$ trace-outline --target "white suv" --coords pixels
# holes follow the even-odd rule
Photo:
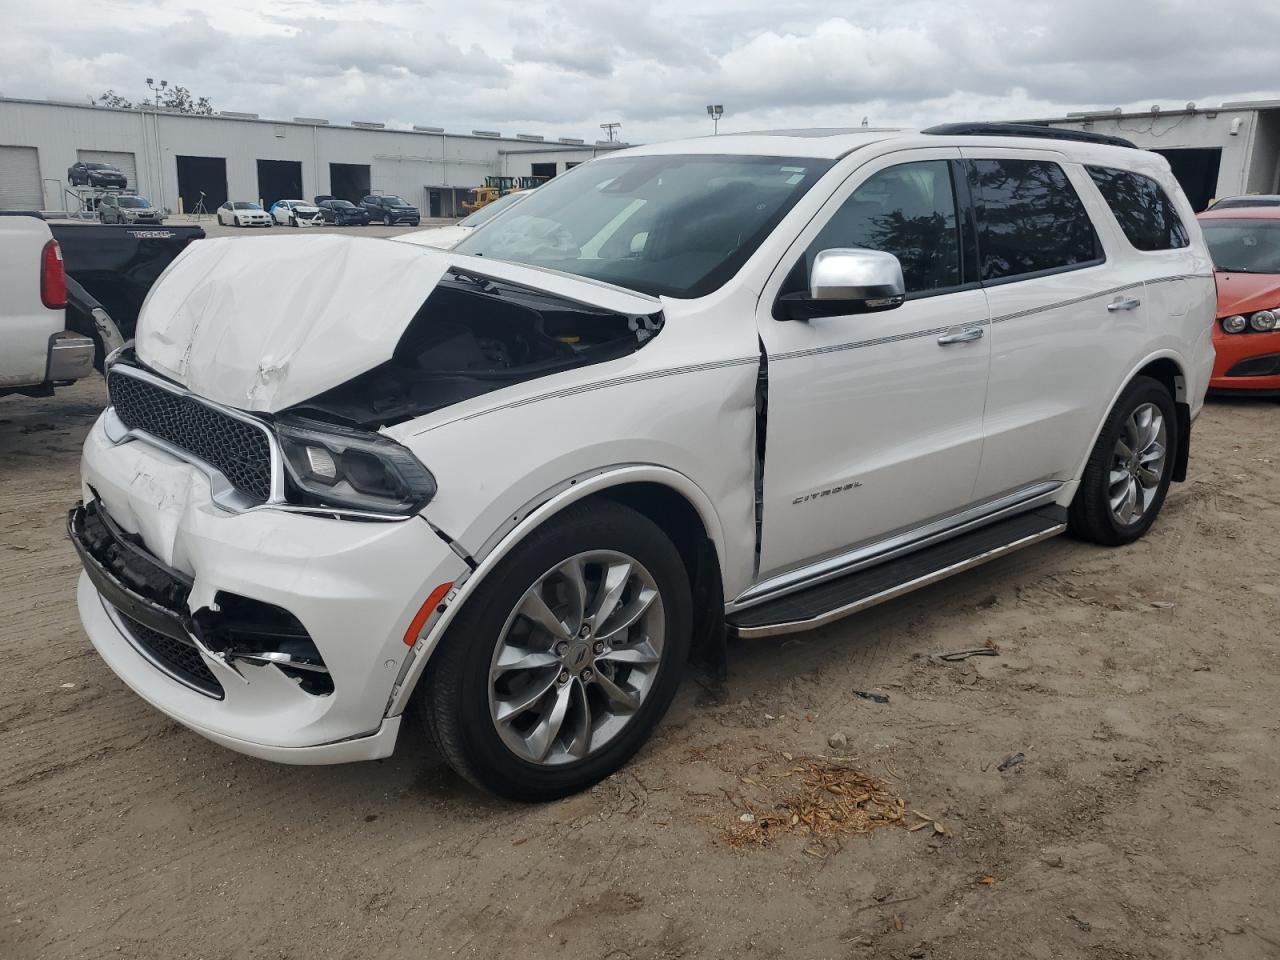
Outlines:
[[[1095,137],[989,124],[922,131],[794,131],[665,143],[613,153],[557,178],[448,252],[368,237],[217,239],[190,245],[159,281],[142,310],[135,347],[112,358],[110,401],[83,448],[83,505],[71,512],[70,531],[85,564],[78,600],[85,629],[107,663],[148,702],[212,740],[257,756],[299,764],[386,757],[411,704],[449,762],[473,783],[506,796],[539,800],[584,788],[620,766],[642,745],[668,707],[691,649],[715,650],[726,633],[762,637],[812,628],[1066,530],[1105,546],[1131,542],[1153,524],[1171,480],[1180,480],[1212,364],[1213,268],[1192,212],[1162,157]]]

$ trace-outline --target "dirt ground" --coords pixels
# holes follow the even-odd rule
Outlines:
[[[1196,427],[1190,482],[1174,487],[1154,532],[1131,548],[1110,551],[1060,538],[829,628],[793,639],[737,645],[723,687],[691,675],[657,737],[630,766],[594,790],[551,806],[519,806],[480,797],[408,736],[392,760],[346,767],[290,768],[235,755],[164,719],[110,675],[82,635],[72,595],[78,567],[62,526],[77,492],[78,443],[104,401],[98,379],[46,400],[0,399],[0,958],[310,958],[317,957],[646,958],[1280,958],[1280,474],[1280,405],[1212,402]],[[867,836],[812,838],[801,822],[768,845],[733,846],[743,815],[772,816],[796,786],[802,757],[826,755],[884,782],[916,825],[924,812],[946,830],[882,828]],[[990,644],[999,654],[946,663],[931,655]],[[855,690],[887,693],[888,703],[859,698]]]

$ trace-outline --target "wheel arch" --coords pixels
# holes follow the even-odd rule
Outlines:
[[[455,583],[427,622],[426,632],[414,647],[414,656],[389,701],[387,717],[402,714],[452,621],[496,566],[533,531],[551,523],[570,505],[593,499],[605,499],[628,506],[654,522],[672,539],[689,573],[695,608],[694,639],[698,654],[718,665],[723,663],[723,590],[721,580],[725,547],[722,526],[711,499],[694,481],[678,471],[656,465],[628,464],[596,470],[565,481],[539,495],[504,523],[468,561],[472,568],[460,583]]]
[[[1173,398],[1177,420],[1177,447],[1174,452],[1172,480],[1180,482],[1186,479],[1190,449],[1191,408],[1185,361],[1172,351],[1164,350],[1149,355],[1136,365],[1124,379],[1104,409],[1093,434],[1075,473],[1075,480],[1079,480],[1103,426],[1119,399],[1138,376],[1146,376],[1162,384]]]
[[[1186,478],[1189,460],[1191,421],[1191,410],[1185,370],[1178,360],[1169,354],[1149,360],[1131,376],[1125,386],[1138,376],[1145,376],[1160,382],[1168,390],[1174,401],[1177,423],[1177,445],[1175,450],[1171,480],[1182,483]]]

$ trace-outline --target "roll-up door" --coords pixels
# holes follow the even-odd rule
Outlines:
[[[11,210],[37,210],[43,207],[37,148],[33,147],[15,146],[0,146],[0,209]]]

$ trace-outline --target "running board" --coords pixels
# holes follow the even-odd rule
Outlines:
[[[1002,520],[958,537],[872,567],[792,593],[784,597],[726,615],[726,624],[741,638],[758,638],[812,630],[1062,533],[1066,528],[1066,510],[1060,506],[1049,506]]]

